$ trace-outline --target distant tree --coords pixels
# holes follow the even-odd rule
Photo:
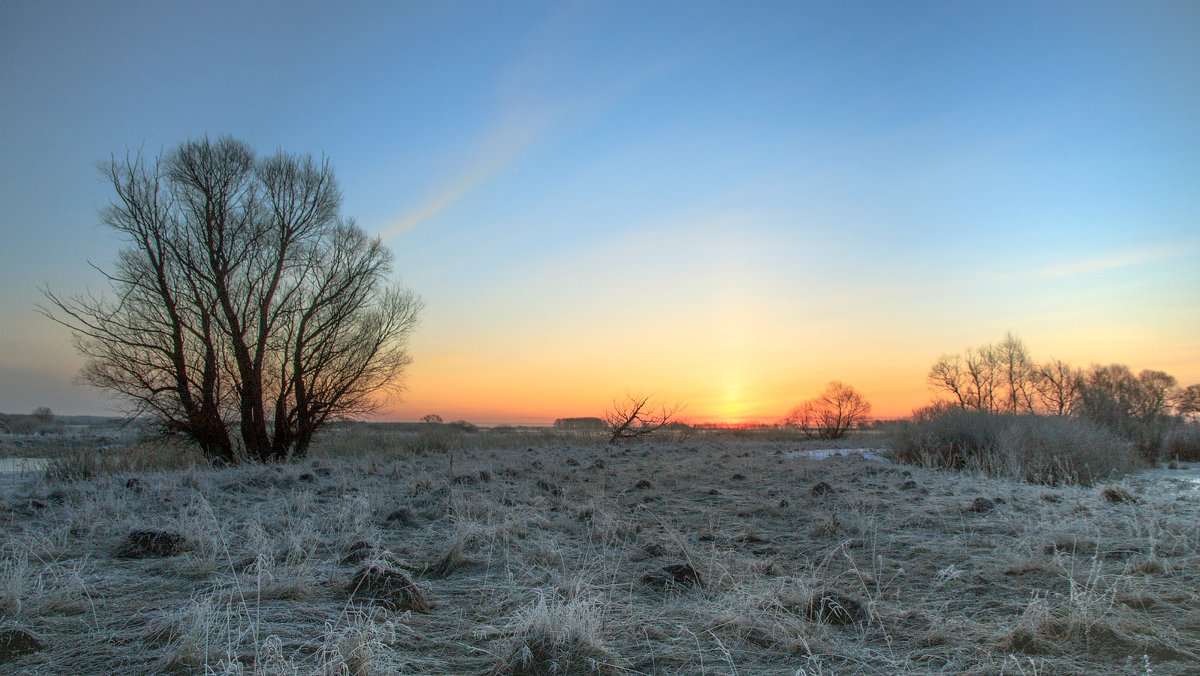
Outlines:
[[[1131,436],[1136,436],[1138,431],[1170,415],[1175,378],[1161,371],[1145,370],[1135,376],[1127,365],[1111,364],[1106,366],[1094,365],[1084,375],[1081,381],[1079,393],[1080,413],[1097,423]]]
[[[669,425],[682,408],[678,403],[670,406],[652,401],[652,395],[638,396],[627,394],[624,400],[613,400],[612,406],[605,414],[603,419],[611,434],[608,444],[614,444],[619,440],[637,438],[649,435]]]
[[[1188,386],[1177,392],[1175,399],[1175,409],[1177,414],[1182,417],[1187,418],[1193,417],[1200,413],[1200,384],[1194,384]]]
[[[950,395],[960,408],[987,411],[997,411],[997,392],[999,388],[1000,368],[996,352],[992,346],[988,345],[978,348],[970,348],[961,355],[943,355],[933,364],[927,377],[931,388]]]
[[[436,414],[427,414],[420,419],[420,422],[430,424],[443,424],[443,419],[440,415]]]
[[[822,439],[837,439],[843,436],[846,431],[868,419],[872,406],[854,388],[839,381],[832,381],[826,385],[825,391],[817,397],[804,402],[792,410],[785,420],[787,424],[798,427],[804,431],[806,436]]]
[[[1036,368],[1023,341],[1009,332],[1005,337],[993,350],[1000,383],[1005,392],[1003,410],[1013,414],[1033,412],[1034,390],[1033,386]]]
[[[1175,397],[1176,378],[1162,371],[1154,370],[1143,370],[1138,375],[1139,392],[1135,413],[1141,420],[1148,422],[1169,416],[1173,408],[1172,403]]]
[[[969,402],[972,408],[981,411],[994,412],[998,410],[996,393],[998,389],[999,368],[996,351],[990,344],[977,348],[967,350],[965,358],[966,371],[968,376],[970,398]]]
[[[946,355],[939,357],[933,364],[927,376],[931,389],[949,394],[958,407],[964,409],[968,408],[970,399],[969,384],[962,357],[958,355]]]
[[[989,344],[965,350],[961,355],[942,355],[932,366],[926,377],[932,390],[949,395],[960,408],[991,412],[1025,413],[1034,410],[1036,369],[1024,342],[1010,331],[999,344]]]
[[[1078,405],[1079,390],[1082,379],[1082,372],[1065,361],[1058,359],[1052,359],[1036,367],[1034,374],[1033,384],[1042,408],[1047,413],[1058,416],[1071,414]]]
[[[49,407],[42,406],[34,409],[32,415],[38,422],[45,423],[53,423],[55,420],[55,416],[53,412]]]
[[[305,454],[316,431],[329,422],[377,408],[381,392],[397,388],[410,360],[406,345],[423,304],[412,292],[388,283],[392,257],[383,244],[340,215],[341,194],[329,164],[282,152],[260,159],[246,143],[228,137],[185,142],[166,156],[148,163],[139,155],[114,158],[100,167],[116,196],[100,216],[126,242],[107,278],[114,297],[62,297],[45,290],[50,305],[42,313],[74,330],[77,348],[86,359],[83,380],[115,393],[129,405],[132,414],[154,415],[169,430],[187,435],[214,461],[234,462],[244,457],[265,462]],[[240,445],[230,435],[232,424],[240,434]]]

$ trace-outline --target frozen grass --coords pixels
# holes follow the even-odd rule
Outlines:
[[[817,460],[785,457],[798,443],[694,440],[613,448],[590,442],[487,446],[488,435],[465,432],[455,443],[452,474],[447,453],[405,445],[404,434],[375,436],[367,449],[349,449],[345,436],[331,440],[308,461],[285,466],[134,472],[58,481],[29,476],[0,490],[0,629],[19,628],[39,637],[49,648],[0,663],[1,673],[438,674],[1147,674],[1195,674],[1200,648],[1200,491],[1159,493],[1132,483],[1056,488],[962,472],[883,464],[851,456]],[[410,610],[353,592],[360,571],[375,565],[427,603]],[[120,558],[116,554],[133,531],[163,531],[183,536],[182,552],[166,557]],[[1106,496],[1122,491],[1134,499],[1113,502]]]

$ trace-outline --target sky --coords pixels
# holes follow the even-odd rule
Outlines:
[[[122,242],[100,225],[97,213],[113,197],[96,163],[131,150],[157,156],[190,139],[231,134],[266,154],[279,149],[329,158],[344,192],[343,212],[395,252],[395,276],[426,302],[403,392],[380,409],[380,419],[414,420],[428,413],[480,423],[536,423],[601,413],[614,398],[635,392],[682,404],[691,421],[776,421],[835,378],[856,387],[883,417],[902,416],[931,399],[925,376],[936,357],[1018,334],[1036,357],[1164,370],[1188,385],[1200,380],[1200,3],[1192,2],[265,2],[70,2],[7,0],[0,10],[0,411],[105,414],[121,410],[105,393],[75,382],[81,362],[68,331],[35,312],[43,286],[64,293],[99,290]]]

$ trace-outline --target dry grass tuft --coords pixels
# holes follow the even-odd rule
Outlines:
[[[514,633],[502,660],[489,671],[490,676],[548,676],[587,675],[606,676],[627,673],[620,666],[617,659],[606,650],[600,639],[601,616],[594,603],[578,598],[567,601],[560,599],[547,600],[546,595],[540,595],[536,605],[520,610],[513,629]]]

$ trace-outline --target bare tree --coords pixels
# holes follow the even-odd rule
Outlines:
[[[799,405],[788,414],[785,423],[801,428],[809,438],[830,439],[839,439],[851,428],[867,420],[872,406],[854,388],[839,381],[830,381],[822,394]]]
[[[969,383],[962,357],[958,355],[942,355],[932,366],[928,375],[927,379],[932,389],[945,392],[951,395],[959,408],[967,408],[970,400],[969,389]]]
[[[1138,375],[1139,390],[1135,412],[1138,417],[1147,422],[1169,416],[1172,410],[1172,402],[1175,397],[1175,392],[1177,381],[1175,377],[1162,371],[1154,370],[1143,370]]]
[[[88,383],[118,393],[135,414],[153,413],[170,429],[193,438],[209,458],[227,462],[239,459],[228,425],[235,420],[246,455],[261,462],[305,454],[316,430],[331,420],[369,411],[381,404],[380,393],[396,388],[410,359],[406,346],[423,304],[412,292],[388,284],[392,254],[380,243],[340,216],[341,195],[329,163],[279,152],[259,160],[247,144],[228,137],[187,142],[150,164],[138,154],[100,166],[117,195],[101,219],[127,241],[112,271],[104,273],[115,298],[46,295],[51,305],[43,313],[73,329],[77,347],[87,360],[82,376]]]
[[[1186,387],[1177,392],[1175,398],[1175,409],[1177,414],[1185,419],[1194,417],[1200,413],[1200,384],[1194,384]]]
[[[997,410],[996,396],[999,372],[996,351],[991,344],[967,350],[965,358],[965,364],[968,381],[969,406],[977,410],[982,411],[993,412]]]
[[[420,422],[428,424],[442,424],[444,421],[440,415],[436,414],[427,414],[420,419]]]
[[[1176,378],[1162,371],[1144,370],[1135,376],[1129,368],[1122,364],[1111,364],[1106,366],[1093,365],[1081,380],[1079,395],[1080,412],[1095,422],[1128,434],[1140,426],[1144,428],[1170,415],[1172,411],[1171,403],[1175,396]]]
[[[1079,390],[1082,379],[1082,372],[1065,361],[1058,359],[1052,359],[1036,367],[1033,383],[1043,410],[1053,415],[1063,416],[1073,413],[1078,404]]]
[[[1033,412],[1033,386],[1035,366],[1023,341],[1009,332],[1001,342],[993,349],[1000,382],[1005,391],[1003,409],[1012,414]]]
[[[999,344],[988,344],[975,348],[969,348],[960,355],[942,355],[932,366],[926,377],[931,389],[949,394],[960,408],[989,412],[1005,411],[1012,413],[1032,412],[1034,404],[1035,366],[1026,347],[1019,337],[1009,332]]]
[[[652,402],[652,395],[636,396],[627,393],[624,400],[613,400],[612,406],[603,416],[604,421],[611,433],[608,443],[613,444],[622,439],[637,438],[651,434],[671,424],[683,407],[679,404],[669,405]]]

